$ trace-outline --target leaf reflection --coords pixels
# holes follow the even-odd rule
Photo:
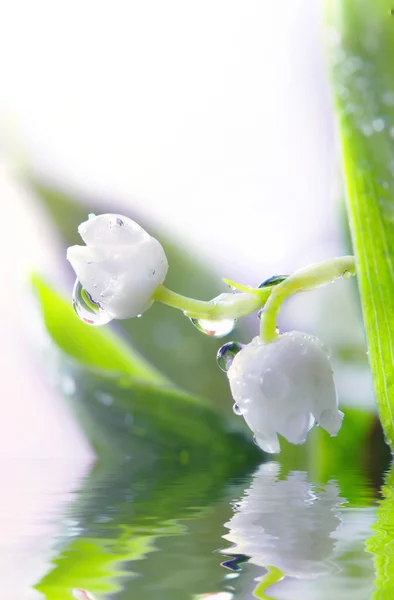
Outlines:
[[[366,549],[375,556],[374,562],[376,571],[375,590],[372,596],[372,600],[387,598],[393,598],[394,590],[394,552],[393,548],[394,532],[394,463],[386,475],[385,483],[382,487],[381,492],[383,497],[376,512],[376,521],[371,527],[375,534],[366,541]]]

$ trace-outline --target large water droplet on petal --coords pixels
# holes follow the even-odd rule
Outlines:
[[[241,416],[243,415],[245,411],[236,403],[234,403],[233,407],[233,411],[237,416]]]
[[[270,286],[274,286],[279,284],[286,280],[289,276],[290,275],[275,275],[268,278],[261,283],[258,287],[258,288],[262,288]]]
[[[73,306],[76,313],[81,320],[90,325],[102,325],[106,324],[112,320],[112,318],[105,309],[103,309],[99,302],[95,301],[87,291],[83,287],[79,280],[76,279],[73,291]]]
[[[222,371],[227,372],[231,366],[234,358],[242,349],[244,345],[240,343],[232,341],[225,344],[219,349],[216,357],[217,363],[219,367]]]
[[[190,318],[191,321],[195,327],[204,333],[211,336],[219,338],[228,335],[234,328],[236,320],[234,319],[209,320]]]

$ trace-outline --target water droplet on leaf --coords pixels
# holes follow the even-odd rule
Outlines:
[[[350,279],[352,275],[350,271],[345,270],[342,274],[342,278],[346,280]]]
[[[378,132],[379,132],[383,131],[385,127],[385,123],[384,119],[380,118],[379,118],[372,120],[372,125],[374,130]]]
[[[258,288],[262,288],[272,286],[278,285],[279,284],[286,280],[289,276],[290,275],[274,275],[263,281],[258,287]]]
[[[79,280],[77,279],[74,286],[73,293],[73,306],[76,313],[81,320],[90,325],[103,325],[108,323],[112,318],[105,309],[103,309],[99,302],[95,301],[87,291],[83,287]]]
[[[236,403],[234,403],[233,408],[233,412],[238,416],[242,416],[244,414],[244,410]]]
[[[234,319],[209,320],[190,318],[191,321],[195,327],[204,333],[211,336],[220,338],[225,336],[229,334],[234,328],[236,320]]]
[[[216,359],[219,367],[222,371],[227,372],[231,366],[234,358],[240,351],[244,347],[243,344],[236,342],[228,342],[222,346],[218,351]]]

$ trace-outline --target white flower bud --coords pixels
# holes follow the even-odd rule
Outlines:
[[[266,452],[275,453],[280,452],[278,433],[294,444],[301,444],[305,442],[308,432],[316,422],[332,436],[337,434],[341,426],[343,415],[338,409],[337,397],[330,360],[321,342],[315,337],[299,332],[294,331],[280,335],[274,342],[264,344],[259,337],[255,338],[236,355],[227,373],[234,400],[248,425],[254,433],[257,444]]]
[[[132,220],[124,216],[113,214],[104,214],[99,216],[90,215],[89,220],[80,224],[78,231],[87,246],[73,246],[67,249],[67,257],[83,287],[90,295],[112,318],[124,319],[136,316],[147,310],[153,304],[152,295],[155,290],[165,279],[168,268],[167,258],[160,243]]]

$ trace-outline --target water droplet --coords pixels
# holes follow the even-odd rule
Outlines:
[[[217,363],[219,367],[222,371],[227,372],[231,366],[232,363],[235,356],[241,351],[244,346],[240,343],[232,341],[225,344],[219,349],[216,357]]]
[[[74,286],[73,293],[73,306],[76,313],[81,320],[90,325],[103,325],[108,323],[112,318],[105,309],[103,309],[101,305],[93,299],[89,293],[85,290],[79,280],[77,279]]]
[[[101,391],[97,391],[99,392],[96,392],[96,397],[99,402],[105,406],[111,406],[113,403],[113,398],[111,395]]]
[[[242,416],[244,411],[243,410],[238,404],[234,403],[233,408],[233,412],[238,416]]]
[[[87,590],[79,588],[74,588],[72,591],[72,596],[77,600],[94,600],[94,599],[93,595],[88,592]]]
[[[374,130],[378,132],[379,132],[383,131],[385,127],[385,123],[384,119],[380,118],[379,118],[372,120],[372,125]]]
[[[353,274],[349,271],[345,270],[342,274],[342,278],[346,280],[350,279],[352,275]]]
[[[76,390],[76,385],[75,381],[71,376],[67,375],[62,378],[60,385],[62,391],[65,395],[70,396],[74,395]]]
[[[279,284],[286,280],[289,276],[290,275],[275,275],[268,278],[261,283],[258,287],[258,288],[262,288],[270,286],[274,286]]]
[[[130,426],[133,425],[134,421],[134,419],[132,415],[130,414],[126,414],[124,418],[124,423],[126,426]]]
[[[368,137],[370,137],[374,132],[373,126],[367,123],[362,125],[361,126],[361,130],[364,135]]]
[[[288,396],[291,388],[289,378],[280,371],[274,371],[270,368],[267,368],[262,374],[260,380],[261,389],[265,398],[270,401],[277,401],[282,400]]]
[[[390,107],[394,106],[394,93],[393,91],[389,91],[382,94],[382,101],[386,106],[390,106]]]
[[[229,334],[234,328],[236,320],[234,319],[225,319],[217,320],[213,321],[209,320],[190,318],[190,320],[197,329],[208,335],[220,338],[225,336]]]

